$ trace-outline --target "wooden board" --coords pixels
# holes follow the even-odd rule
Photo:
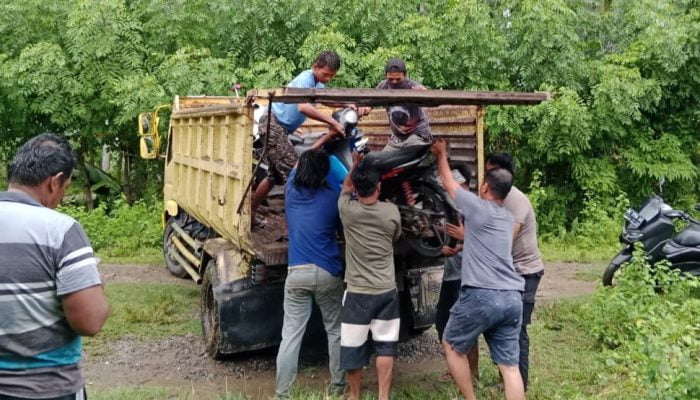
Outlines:
[[[292,103],[320,102],[324,103],[352,103],[370,106],[379,106],[403,103],[410,103],[428,107],[433,107],[441,105],[534,105],[539,104],[551,98],[551,94],[547,92],[504,92],[482,91],[440,90],[363,89],[307,89],[282,87],[275,89],[256,89],[248,92],[248,98],[254,98],[259,97],[268,99],[273,98],[275,102]]]

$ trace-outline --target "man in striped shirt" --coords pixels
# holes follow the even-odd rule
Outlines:
[[[30,140],[19,149],[8,171],[9,188],[7,192],[0,192],[0,299],[2,305],[2,317],[0,321],[0,400],[32,399],[81,400],[85,398],[84,384],[79,365],[81,354],[81,336],[92,336],[99,332],[108,315],[108,307],[91,245],[80,224],[70,217],[54,210],[61,201],[71,181],[71,176],[76,160],[70,145],[63,139],[51,134],[42,134]]]

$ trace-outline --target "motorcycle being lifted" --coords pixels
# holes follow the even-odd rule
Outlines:
[[[430,144],[407,147],[399,151],[381,152],[372,152],[366,155],[363,163],[378,169],[381,174],[381,187],[380,200],[392,202],[398,206],[402,221],[402,236],[399,251],[408,248],[425,257],[441,257],[443,246],[455,246],[455,240],[448,235],[444,229],[445,223],[458,224],[458,213],[453,203],[438,181],[434,157],[430,152]],[[345,127],[346,136],[325,144],[324,148],[329,154],[331,162],[330,185],[340,185],[352,166],[352,150],[368,153],[366,146],[367,140],[357,127],[358,113],[350,108],[334,112],[333,117]],[[300,154],[311,146],[321,135],[310,135],[302,138],[294,135],[289,135],[296,152]]]
[[[643,203],[639,210],[629,209],[624,214],[625,224],[620,238],[623,248],[612,260],[604,272],[602,280],[604,285],[609,286],[613,285],[614,275],[624,263],[629,262],[632,258],[635,243],[642,243],[645,250],[647,260],[652,264],[662,260],[668,260],[673,268],[696,276],[700,275],[700,223],[686,212],[674,209],[666,203],[661,196],[654,195]],[[675,226],[674,221],[679,219],[688,222],[687,226],[675,235]],[[700,204],[695,208],[700,210]]]

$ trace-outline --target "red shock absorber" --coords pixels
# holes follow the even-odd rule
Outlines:
[[[407,205],[412,206],[416,205],[415,204],[415,196],[412,189],[411,185],[409,181],[403,181],[401,185],[405,196]]]

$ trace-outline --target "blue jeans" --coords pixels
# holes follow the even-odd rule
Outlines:
[[[276,361],[276,394],[278,398],[287,398],[297,373],[298,358],[302,340],[306,327],[312,312],[312,301],[316,302],[320,309],[328,339],[329,367],[331,377],[330,388],[331,393],[342,393],[345,386],[344,371],[340,369],[340,330],[343,287],[343,280],[339,277],[335,277],[323,269],[312,264],[289,267],[285,284],[284,307],[284,315],[282,333],[282,339]]]
[[[492,360],[498,365],[519,365],[519,338],[521,327],[523,309],[522,296],[519,291],[494,290],[468,287],[462,287],[458,300],[452,307],[443,338],[458,352],[465,354],[477,343],[477,337],[483,333],[490,350]]]

